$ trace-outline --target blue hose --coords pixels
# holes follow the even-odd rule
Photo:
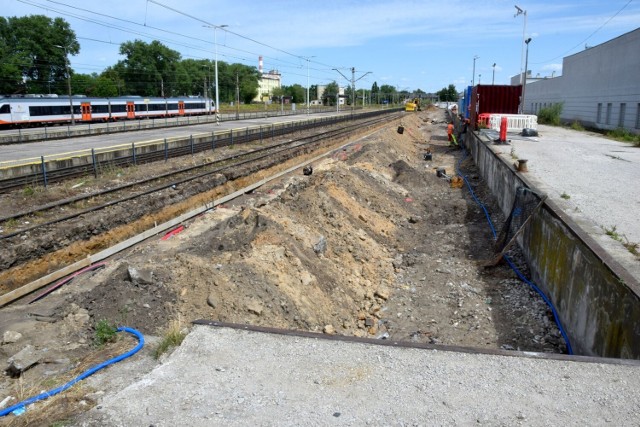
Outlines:
[[[137,353],[144,346],[144,337],[140,332],[134,329],[126,327],[120,327],[116,330],[119,332],[122,331],[127,332],[137,337],[138,343],[136,347],[127,352],[106,361],[89,369],[74,379],[59,387],[49,391],[44,392],[36,396],[32,397],[0,411],[0,418],[16,411],[17,411],[16,416],[23,412],[26,406],[35,402],[48,398],[64,391],[71,387],[76,383],[88,377],[98,371],[110,365],[121,361]]]
[[[572,355],[573,353],[571,345],[568,336],[563,328],[558,314],[553,304],[549,299],[536,284],[526,278],[519,270],[508,256],[504,254],[504,259],[520,279],[526,283],[541,296],[547,305],[551,310],[558,328],[566,344],[568,354]],[[466,176],[462,174],[460,166],[463,160],[467,157],[468,153],[463,143],[461,146],[464,151],[464,156],[459,161],[456,166],[457,172],[463,179],[473,199],[483,210],[493,236],[494,240],[497,239],[497,234],[489,213],[486,207],[476,196]]]

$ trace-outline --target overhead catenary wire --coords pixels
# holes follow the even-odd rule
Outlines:
[[[112,24],[77,14],[73,12],[60,10],[49,7],[31,0],[17,0],[23,3],[32,6],[52,11],[61,15],[70,17],[94,24],[150,39],[157,40],[173,45],[189,49],[205,52],[210,51],[202,47],[184,43],[179,41],[160,37],[156,35]],[[142,27],[185,38],[191,40],[209,44],[214,43],[209,40],[184,34],[169,30],[144,24],[79,7],[69,5],[63,2],[51,0],[44,0],[50,3],[97,15],[103,17]],[[291,65],[298,68],[300,65],[274,57],[233,47],[231,46],[221,45],[228,49],[256,56],[262,56],[275,62]],[[300,59],[304,59],[303,56],[291,53],[232,31],[226,30],[226,32],[258,44]],[[158,4],[171,10],[202,22],[207,22],[193,16],[153,1],[149,0],[153,3]],[[221,52],[220,56],[233,58],[242,60],[248,63],[253,61],[246,58],[232,55]],[[95,39],[85,38],[85,39],[102,43],[118,45],[118,43],[109,42]],[[316,64],[330,66],[316,61],[310,61]],[[306,75],[299,74],[300,77],[305,77]]]

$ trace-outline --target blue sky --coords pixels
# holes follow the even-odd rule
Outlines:
[[[338,68],[350,79],[352,66],[358,79],[356,88],[370,88],[373,83],[394,85],[397,89],[436,91],[450,84],[460,90],[471,83],[475,55],[475,83],[491,83],[495,63],[495,84],[508,84],[511,77],[521,71],[524,19],[523,15],[515,17],[515,4],[527,11],[526,36],[532,38],[529,48],[529,67],[533,75],[548,76],[561,74],[562,58],[640,27],[640,0],[536,0],[437,1],[421,0],[270,0],[156,0],[3,0],[2,12],[4,17],[37,14],[63,18],[70,23],[81,45],[81,53],[71,58],[72,69],[81,73],[99,72],[123,58],[118,53],[120,43],[138,38],[147,42],[157,39],[186,58],[214,58],[214,31],[203,24],[228,25],[229,32],[217,30],[218,60],[258,66],[258,55],[264,56],[264,70],[276,69],[283,75],[283,84],[307,84],[307,65],[310,85],[336,81],[342,86],[349,83],[333,68]]]

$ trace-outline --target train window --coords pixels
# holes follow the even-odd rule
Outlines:
[[[10,106],[9,104],[5,104],[0,107],[0,114],[9,114],[10,112]]]
[[[92,108],[92,113],[95,114],[105,114],[109,113],[109,106],[106,104],[94,104],[90,107]]]
[[[126,112],[126,105],[122,104],[112,104],[111,107],[111,112],[114,113],[121,113]]]
[[[30,116],[34,117],[39,116],[67,115],[70,114],[70,109],[68,105],[64,106],[58,105],[51,106],[30,106],[29,109]],[[74,107],[74,112],[76,110]],[[78,110],[79,113],[79,107]]]
[[[178,110],[178,104],[176,103],[169,103],[167,107],[169,111],[170,110]]]
[[[158,103],[154,104],[149,104],[149,110],[152,111],[165,111],[166,109],[166,104],[164,103]]]
[[[203,103],[188,103],[190,104],[185,104],[185,109],[190,109],[188,110],[195,109],[203,109],[205,108],[205,104]]]

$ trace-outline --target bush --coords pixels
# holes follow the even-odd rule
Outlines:
[[[100,347],[109,342],[114,342],[116,339],[117,328],[105,320],[101,320],[95,325],[95,329],[94,344],[99,347]]]
[[[563,107],[563,103],[556,103],[549,107],[543,108],[538,112],[538,122],[541,124],[546,124],[550,125],[559,126],[560,124],[560,115],[562,111]]]

